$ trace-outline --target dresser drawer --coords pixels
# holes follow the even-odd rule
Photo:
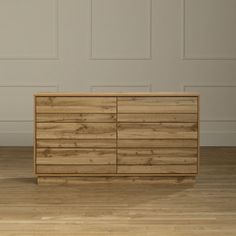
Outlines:
[[[120,148],[163,148],[167,147],[171,148],[175,147],[184,147],[197,148],[198,146],[198,140],[196,139],[118,139],[117,142],[117,147]]]
[[[37,113],[36,116],[36,122],[41,123],[96,123],[94,122],[99,123],[105,122],[107,123],[116,122],[116,114],[111,113],[71,113],[44,113]]]
[[[36,126],[37,131],[36,134],[36,138],[39,139],[115,139],[116,137],[116,124],[110,123],[37,123]]]
[[[37,139],[36,142],[37,147],[40,148],[116,148],[116,139]]]
[[[197,139],[197,130],[198,128],[197,123],[119,123],[118,126],[118,139],[187,139]]]
[[[118,165],[117,169],[117,173],[122,174],[167,174],[196,174],[197,172],[197,165],[195,164],[193,165]]]
[[[187,122],[194,123],[192,122],[197,122],[198,116],[197,118],[197,114],[184,114],[176,113],[168,114],[170,113],[165,114],[155,113],[119,113],[118,116],[118,122],[129,122],[136,123],[134,122],[145,123],[165,122],[181,122],[179,123]]]
[[[107,165],[116,164],[116,150],[114,149],[101,149],[71,148],[73,149],[65,148],[38,148],[37,151],[36,156],[37,154],[37,159],[36,164],[41,164],[46,165],[50,164],[57,165],[79,164],[84,165]]]
[[[115,174],[116,172],[116,165],[37,165],[36,168],[37,174],[47,174],[48,176],[57,174],[61,175],[65,174],[66,175],[87,174]]]
[[[118,155],[117,164],[120,165],[160,165],[167,164],[165,165],[171,164],[175,165],[176,164],[196,164],[197,162],[197,154],[198,152],[196,148],[152,148],[146,149],[148,148],[142,148],[144,149],[139,148],[133,149],[124,148],[122,149],[118,149]]]
[[[118,100],[118,113],[197,113],[197,97],[119,97]]]
[[[36,97],[36,113],[116,113],[116,98],[114,97],[42,97],[38,96],[40,97]]]

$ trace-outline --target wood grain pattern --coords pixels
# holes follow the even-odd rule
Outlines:
[[[183,173],[181,174],[190,173],[196,173],[197,171],[197,167],[194,163],[194,165],[118,165],[117,170],[118,173],[137,173],[135,174],[142,173],[160,173],[164,174],[177,173]]]
[[[35,96],[35,139],[35,155],[36,175],[41,176],[103,176],[161,176],[195,176],[197,172],[198,157],[198,117],[198,96],[185,94],[184,96],[163,94],[163,96],[148,93],[146,97],[144,94],[131,95],[127,93],[119,95],[104,94],[104,96],[97,96],[85,94],[84,96],[68,94],[49,96],[42,95]]]
[[[198,144],[197,139],[153,139],[118,139],[117,142],[117,147],[122,148],[150,148],[169,147],[197,147]]]
[[[118,159],[117,164],[120,165],[153,165],[160,164],[158,165],[167,164],[196,164],[197,162],[197,153],[198,153],[196,148],[158,148],[146,149],[142,148],[134,149],[129,149],[125,148],[127,149],[118,149]]]
[[[197,97],[119,97],[118,100],[118,113],[197,113]]]
[[[116,139],[37,139],[37,147],[40,148],[46,147],[57,148],[116,148]]]
[[[114,97],[37,97],[36,100],[36,112],[39,113],[116,113],[116,98]]]
[[[110,123],[37,123],[36,127],[37,131],[37,136],[35,136],[39,139],[103,139],[116,138],[116,124]]]
[[[92,173],[104,173],[102,174],[111,173],[116,173],[116,165],[37,165],[37,173],[44,173],[49,175],[50,177],[50,174],[59,174],[57,173],[64,174],[73,174]]]
[[[77,149],[61,148],[38,148],[37,151],[37,163],[35,164],[48,164],[57,165],[61,164],[64,165],[73,164],[92,165],[99,164],[103,165],[116,164],[116,150],[114,149],[89,149],[81,148]]]
[[[151,122],[151,123],[156,122],[178,122],[182,123],[184,122],[188,122],[192,123],[197,122],[197,115],[195,114],[171,114],[164,114],[156,113],[158,114],[140,113],[127,114],[119,113],[118,116],[118,122],[138,122],[142,123]]]
[[[76,122],[80,123],[87,122],[85,123],[92,122],[92,123],[99,122],[109,123],[112,122],[116,122],[116,114],[102,113],[101,114],[85,113],[72,114],[68,113],[53,113],[49,114],[39,113],[36,116],[36,121],[39,122],[46,122],[46,123],[50,122],[54,122],[63,123],[63,122],[68,123],[72,123],[72,122],[76,123]]]
[[[117,133],[118,131],[118,139],[172,139],[197,139],[197,124],[195,123],[119,123]]]

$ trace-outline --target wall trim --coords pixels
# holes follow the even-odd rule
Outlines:
[[[89,60],[152,60],[152,0],[146,0],[149,4],[149,56],[147,57],[108,57],[95,57],[94,58],[92,49],[93,29],[93,14],[92,10],[93,0],[90,0],[89,3],[89,29],[90,27],[89,34],[90,34],[89,41]]]
[[[55,52],[51,55],[33,55],[35,56],[29,55],[1,55],[0,53],[0,60],[11,60],[9,61],[18,60],[59,60],[59,0],[50,0],[53,1],[54,7],[54,12],[55,16],[54,23],[54,44],[55,42],[54,48]]]
[[[209,55],[205,56],[197,56],[191,55],[193,56],[187,56],[186,53],[186,46],[185,48],[186,42],[186,26],[185,28],[186,22],[186,1],[188,0],[182,0],[181,3],[181,17],[182,15],[181,24],[181,59],[184,60],[236,60],[236,55],[234,56],[226,56],[228,55],[222,56],[213,56]]]

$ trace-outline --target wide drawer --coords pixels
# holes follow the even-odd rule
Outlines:
[[[196,174],[197,172],[197,165],[193,164],[195,165],[118,165],[117,169],[117,173],[122,174]]]
[[[62,175],[60,174],[115,174],[116,172],[116,165],[38,165],[37,164],[36,169],[37,174],[47,174],[48,176],[56,174]]]
[[[114,97],[36,97],[36,113],[116,113],[116,98]]]
[[[65,113],[37,113],[36,116],[36,122],[45,123],[53,122],[58,123],[97,123],[101,122],[105,123],[116,122],[116,114],[112,113]]]
[[[120,165],[149,165],[180,164],[184,165],[185,164],[197,164],[197,158],[198,150],[195,148],[154,148],[144,149],[139,148],[135,149],[122,148],[124,149],[118,149],[118,155],[117,164]]]
[[[198,145],[198,140],[196,139],[118,139],[117,142],[117,147],[122,148],[151,148],[170,147],[197,147]]]
[[[117,133],[118,131],[118,139],[197,139],[197,130],[198,128],[197,123],[119,123]]]
[[[197,113],[197,97],[118,97],[118,113]]]
[[[74,164],[89,165],[105,165],[116,164],[116,149],[97,149],[75,148],[71,148],[73,149],[65,148],[38,148],[37,151],[36,156],[37,154],[36,164],[43,164],[47,165],[48,164],[57,165],[61,164],[62,165]]]
[[[37,131],[36,132],[36,138],[39,139],[109,139],[116,138],[116,124],[114,123],[37,123],[36,126]]]
[[[116,148],[116,139],[37,139],[36,142],[37,147],[40,148],[46,147],[51,148]]]
[[[118,116],[118,122],[140,122],[144,123],[163,122],[191,122],[189,123],[197,122],[198,116],[197,118],[197,114],[186,114],[176,113],[168,114],[170,113],[165,114],[155,113],[129,113],[131,114],[125,113],[119,113]]]

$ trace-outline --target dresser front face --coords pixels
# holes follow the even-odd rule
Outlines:
[[[116,174],[116,97],[36,97],[36,151],[35,153],[36,173],[49,175],[62,174],[66,175],[75,174]]]
[[[198,171],[198,96],[111,96],[106,97],[84,96],[35,96],[35,171],[37,175],[53,176],[58,175],[66,176],[75,175],[81,176],[96,175],[106,176],[110,175],[125,176],[159,175],[163,176],[174,175],[179,176],[196,175]]]

